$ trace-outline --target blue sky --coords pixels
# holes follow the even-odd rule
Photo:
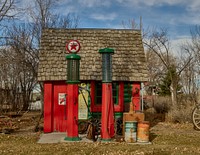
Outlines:
[[[79,28],[123,28],[122,21],[128,22],[128,20],[134,20],[138,25],[140,22],[140,15],[142,18],[142,22],[144,30],[148,27],[153,28],[153,27],[162,28],[167,28],[171,39],[173,42],[175,44],[190,37],[190,29],[196,25],[200,25],[200,0],[58,0],[59,7],[55,11],[63,15],[68,15],[66,14],[71,13],[79,16],[80,21]],[[22,0],[22,2],[29,2],[26,0]]]
[[[200,0],[189,0],[191,1],[185,0],[64,0],[60,2],[60,8],[57,12],[64,14],[70,13],[74,13],[80,17],[80,22],[79,27],[109,28],[123,28],[122,21],[126,21],[134,19],[139,25],[139,20],[141,15],[144,28],[151,27],[158,27],[167,28],[172,38],[183,37],[189,35],[191,28],[196,25],[200,24]]]

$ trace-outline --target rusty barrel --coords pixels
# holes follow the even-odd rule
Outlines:
[[[149,142],[149,133],[150,123],[147,121],[143,121],[138,123],[137,134],[137,142],[145,142],[143,143],[148,142]]]
[[[132,143],[137,141],[137,121],[126,121],[125,124],[125,135],[124,133],[125,137],[125,141],[128,142]]]

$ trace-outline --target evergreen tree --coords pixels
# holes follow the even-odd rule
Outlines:
[[[177,76],[176,68],[175,66],[171,66],[167,71],[165,75],[161,81],[162,82],[158,85],[159,89],[158,94],[161,96],[169,96],[171,95],[170,88],[171,83],[173,78],[179,79],[178,74]],[[179,84],[178,83],[177,91],[179,91],[181,89],[181,85]]]

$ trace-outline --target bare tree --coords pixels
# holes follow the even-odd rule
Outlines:
[[[135,21],[134,19],[130,19],[127,21],[122,20],[122,26],[126,29],[130,28],[133,29],[138,29],[139,27],[139,26]]]
[[[29,14],[33,22],[34,27],[33,28],[33,33],[35,36],[36,41],[37,39],[38,47],[39,47],[42,31],[45,28],[75,28],[77,27],[79,22],[79,18],[70,14],[69,14],[65,17],[61,16],[58,14],[53,13],[53,9],[55,9],[57,0],[34,0],[35,5],[31,10],[30,8]],[[42,94],[41,95],[42,101],[43,99],[43,85],[44,84],[40,83],[41,91]]]
[[[200,37],[200,26],[196,26],[192,29],[191,30],[191,41],[186,43],[182,45],[182,50],[186,52],[191,54],[193,56],[193,60],[192,60],[188,69],[189,70],[186,70],[184,74],[185,74],[184,79],[187,79],[186,83],[185,81],[185,85],[187,89],[188,90],[186,90],[188,94],[192,94],[193,98],[196,102],[200,102],[198,100],[199,93],[200,79],[199,75],[200,73]]]
[[[15,19],[14,18],[17,14],[17,10],[16,3],[17,5],[17,0],[0,0],[0,27],[1,31],[0,42],[0,46],[4,46],[4,40],[5,38],[6,37],[2,36],[2,31],[3,33],[4,29],[8,27],[7,23],[2,21],[6,20],[7,20],[7,21],[11,19]]]
[[[199,68],[200,64],[200,26],[198,26],[194,27],[191,31],[191,35],[192,39],[190,44],[189,42],[185,47],[184,49],[188,52],[193,54],[195,65],[194,68],[195,66],[196,75],[198,75],[199,77],[200,71],[200,66]]]
[[[181,61],[181,64],[177,64],[177,60],[173,55],[171,52],[170,46],[170,42],[167,31],[166,29],[160,29],[159,31],[155,30],[153,30],[147,38],[143,38],[143,42],[147,49],[153,51],[160,59],[168,71],[170,71],[171,68],[175,66],[176,68],[176,74],[170,74],[171,82],[170,89],[173,106],[177,104],[177,89],[179,81],[179,77],[180,75],[183,71],[189,64],[192,59],[192,55],[187,55],[186,59],[183,61]]]
[[[160,78],[162,78],[163,77],[165,72],[166,72],[166,68],[163,64],[159,57],[158,57],[156,53],[155,53],[151,50],[147,50],[145,51],[146,55],[147,67],[149,75],[149,79],[150,83],[156,84],[156,83],[158,84],[160,80]]]
[[[17,0],[1,0],[0,3],[0,23],[3,19],[8,18],[13,18],[15,16],[15,12],[14,12],[16,5],[15,7],[16,1]]]
[[[0,67],[0,80],[1,98],[0,106],[1,104],[1,110],[5,109],[2,107],[5,106],[9,106],[10,108],[10,110],[15,110],[20,109],[21,95],[18,88],[19,88],[19,77],[18,79],[19,73],[19,66],[15,60],[16,58],[17,57],[15,52],[10,48],[0,49],[0,60],[1,58]]]
[[[191,94],[192,96],[196,96],[197,94],[198,89],[197,84],[196,78],[197,73],[195,62],[193,59],[188,66],[183,72],[180,78],[181,78],[181,82],[180,80],[182,87],[183,85],[182,91],[183,89],[184,94]]]
[[[77,27],[78,23],[78,17],[69,14],[65,17],[53,13],[53,11],[56,7],[56,0],[34,0],[34,5],[28,7],[27,11],[27,15],[29,15],[30,22],[26,22],[26,24],[17,24],[13,23],[13,24],[8,30],[5,34],[6,38],[6,45],[10,47],[13,51],[15,53],[14,62],[16,62],[18,69],[17,77],[15,79],[20,85],[18,86],[22,92],[23,102],[23,106],[22,110],[27,110],[30,102],[30,96],[32,91],[37,83],[37,74],[39,59],[39,49],[41,36],[43,28],[62,28]],[[43,84],[39,82],[40,86],[42,95],[43,97]]]
[[[18,26],[13,25],[12,29],[10,28],[6,35],[10,37],[8,38],[7,39],[7,43],[11,48],[15,54],[14,61],[15,63],[18,67],[18,73],[15,80],[19,81],[19,87],[21,91],[23,100],[23,107],[22,109],[23,111],[28,109],[30,99],[30,95],[33,89],[37,82],[36,79],[37,75],[38,55],[38,51],[35,46],[34,43],[34,36],[32,33],[32,27],[28,27],[30,25]]]

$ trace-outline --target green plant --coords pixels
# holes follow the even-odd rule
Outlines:
[[[161,96],[170,96],[171,94],[170,88],[172,81],[172,79],[178,81],[179,77],[176,71],[176,68],[173,64],[167,71],[165,75],[162,79],[160,84],[158,85],[159,89],[158,94]],[[176,91],[180,91],[180,90],[182,86],[179,83],[176,88]]]

